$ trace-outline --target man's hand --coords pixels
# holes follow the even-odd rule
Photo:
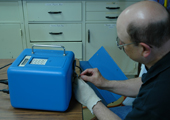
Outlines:
[[[88,108],[91,112],[92,114],[93,112],[92,108],[96,105],[98,101],[102,101],[101,100],[95,93],[91,87],[81,79],[76,78],[73,83],[73,88],[75,96],[75,97],[77,100],[78,101],[82,104],[88,107]]]
[[[108,80],[105,79],[101,74],[97,68],[93,68],[95,69],[87,69],[81,73],[81,78],[85,81],[91,82],[92,83],[97,87],[101,89],[103,89],[108,81]]]

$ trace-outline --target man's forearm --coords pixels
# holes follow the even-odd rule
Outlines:
[[[107,108],[102,102],[98,102],[93,108],[93,112],[99,120],[121,120],[121,118],[119,117],[114,113]]]
[[[117,81],[115,80],[111,81],[107,81],[105,85],[104,84],[102,89],[104,89],[112,92],[118,94],[125,96],[132,97],[136,97],[136,95],[137,95],[142,84],[141,78],[139,76],[138,78],[128,79],[130,80]]]

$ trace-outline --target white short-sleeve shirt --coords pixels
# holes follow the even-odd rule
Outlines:
[[[128,97],[123,101],[123,105],[128,106],[132,106],[133,102],[135,99],[135,98]],[[141,65],[141,70],[139,76],[139,77],[143,77],[141,76],[145,73],[147,73],[147,71],[144,64]]]

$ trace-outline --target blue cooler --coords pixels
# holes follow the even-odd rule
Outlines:
[[[46,45],[33,45],[32,49],[25,49],[19,56],[12,64],[8,69],[7,74],[8,74],[8,78],[10,94],[10,98],[11,104],[14,108],[35,109],[39,110],[62,111],[66,111],[69,105],[72,95],[72,76],[74,72],[75,65],[74,54],[72,51],[65,51],[65,50],[64,46]],[[59,47],[64,49],[64,50],[52,50],[38,49],[34,49],[34,47],[52,47],[57,48]]]

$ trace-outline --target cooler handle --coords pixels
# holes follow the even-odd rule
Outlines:
[[[34,54],[34,47],[45,47],[58,48],[63,48],[64,52],[63,56],[67,55],[65,54],[65,50],[64,46],[52,45],[43,45],[33,44],[32,49],[32,54]]]

